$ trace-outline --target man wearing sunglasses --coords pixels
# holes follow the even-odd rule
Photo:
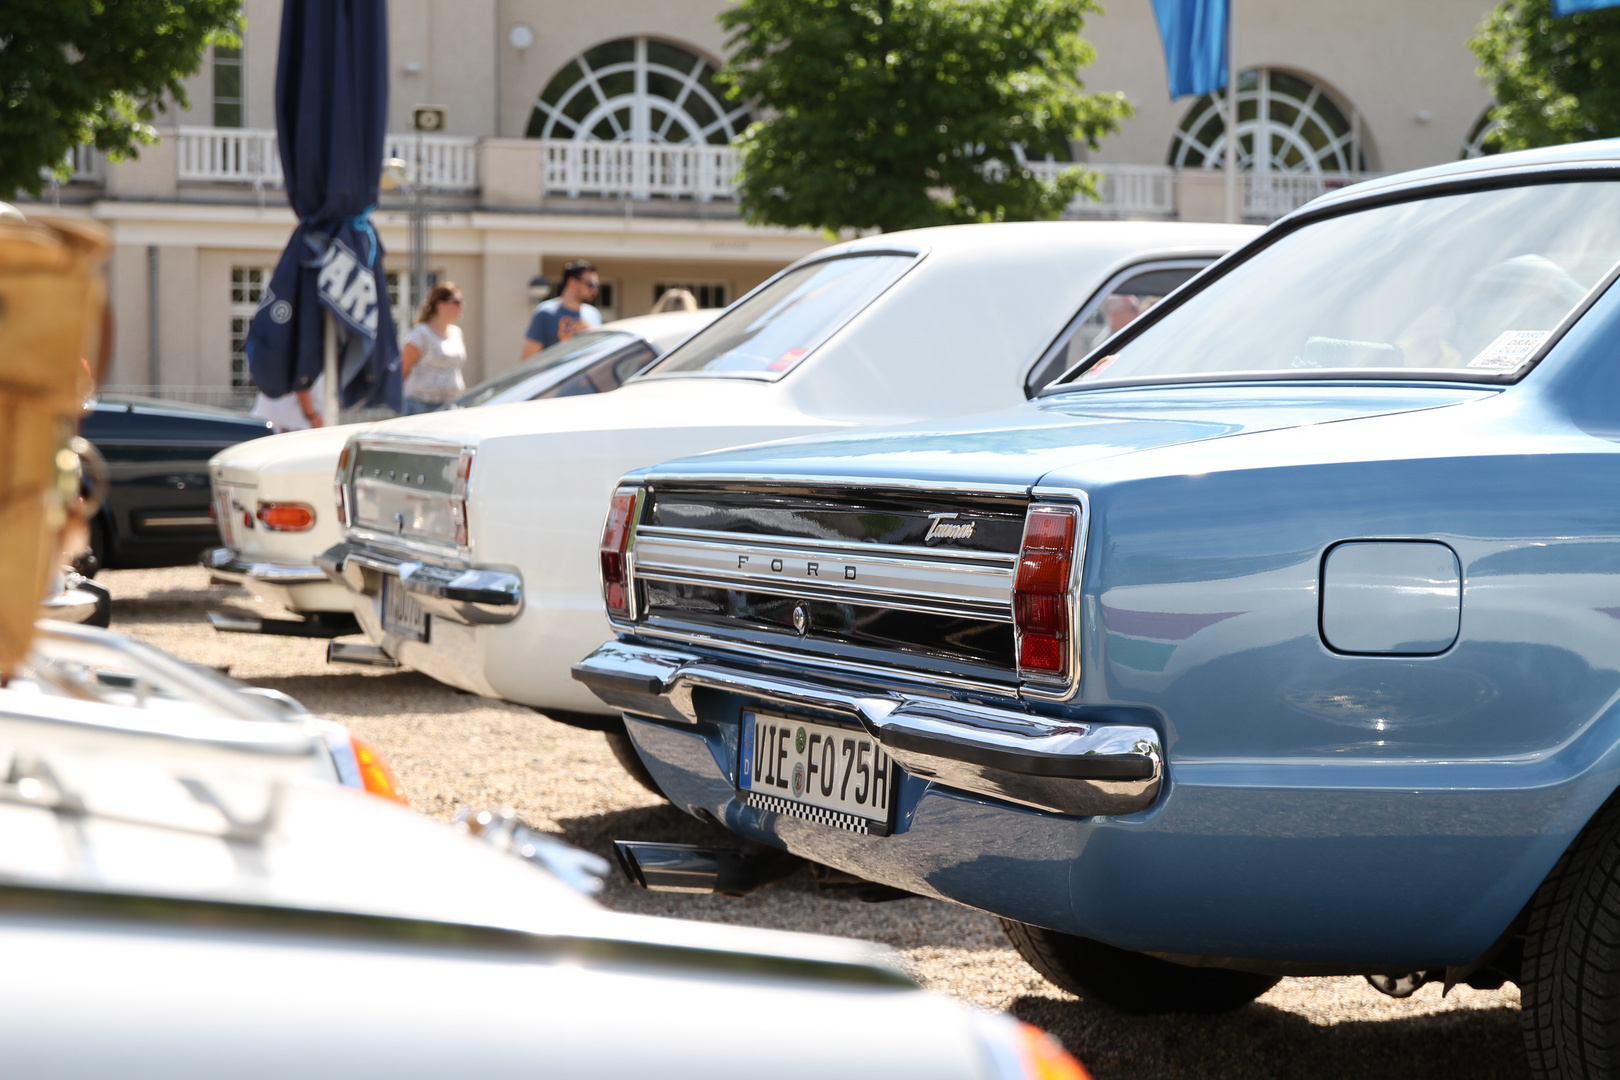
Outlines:
[[[521,359],[527,359],[545,348],[570,338],[578,333],[601,325],[602,319],[599,311],[589,301],[595,298],[599,290],[599,275],[593,264],[585,260],[574,260],[565,266],[559,295],[537,306],[526,333]]]

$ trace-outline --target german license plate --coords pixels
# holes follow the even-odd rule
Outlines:
[[[898,771],[876,739],[861,729],[809,722],[789,717],[744,711],[742,722],[738,786],[747,805],[864,834],[889,835]]]
[[[381,621],[385,631],[410,640],[427,641],[427,612],[405,591],[397,577],[384,574],[382,581],[382,602]]]

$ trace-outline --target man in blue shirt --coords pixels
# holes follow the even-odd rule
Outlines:
[[[526,333],[521,360],[525,360],[547,347],[568,339],[582,331],[600,326],[602,322],[600,312],[587,301],[595,298],[599,289],[599,275],[594,265],[584,260],[574,260],[565,265],[559,295],[537,306]]]

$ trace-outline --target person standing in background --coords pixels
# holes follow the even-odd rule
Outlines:
[[[433,286],[418,312],[417,321],[402,343],[401,356],[404,379],[404,416],[435,411],[464,392],[465,384],[462,371],[467,359],[465,343],[458,322],[463,312],[464,300],[460,289],[452,282],[442,282]]]
[[[602,322],[600,312],[588,302],[596,297],[599,289],[599,275],[593,264],[584,260],[575,260],[565,266],[559,295],[537,306],[526,333],[521,359],[526,360],[545,348],[570,338],[580,332],[600,326]]]
[[[689,312],[699,310],[698,302],[692,293],[688,290],[680,288],[666,289],[659,297],[652,308],[652,313],[679,312]]]
[[[252,418],[270,421],[276,433],[322,427],[323,423],[319,405],[324,395],[324,374],[318,375],[308,390],[292,392],[277,398],[272,398],[259,391],[250,414]]]

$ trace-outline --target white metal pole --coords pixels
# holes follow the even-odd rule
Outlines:
[[[339,374],[337,344],[337,329],[332,314],[323,308],[324,334],[324,389],[322,409],[323,425],[328,428],[340,424]]]
[[[1225,221],[1236,224],[1242,220],[1242,211],[1237,163],[1238,158],[1237,111],[1237,88],[1239,72],[1237,67],[1236,32],[1237,0],[1227,0],[1226,36],[1228,77],[1225,96],[1226,128],[1224,141],[1225,197]]]

